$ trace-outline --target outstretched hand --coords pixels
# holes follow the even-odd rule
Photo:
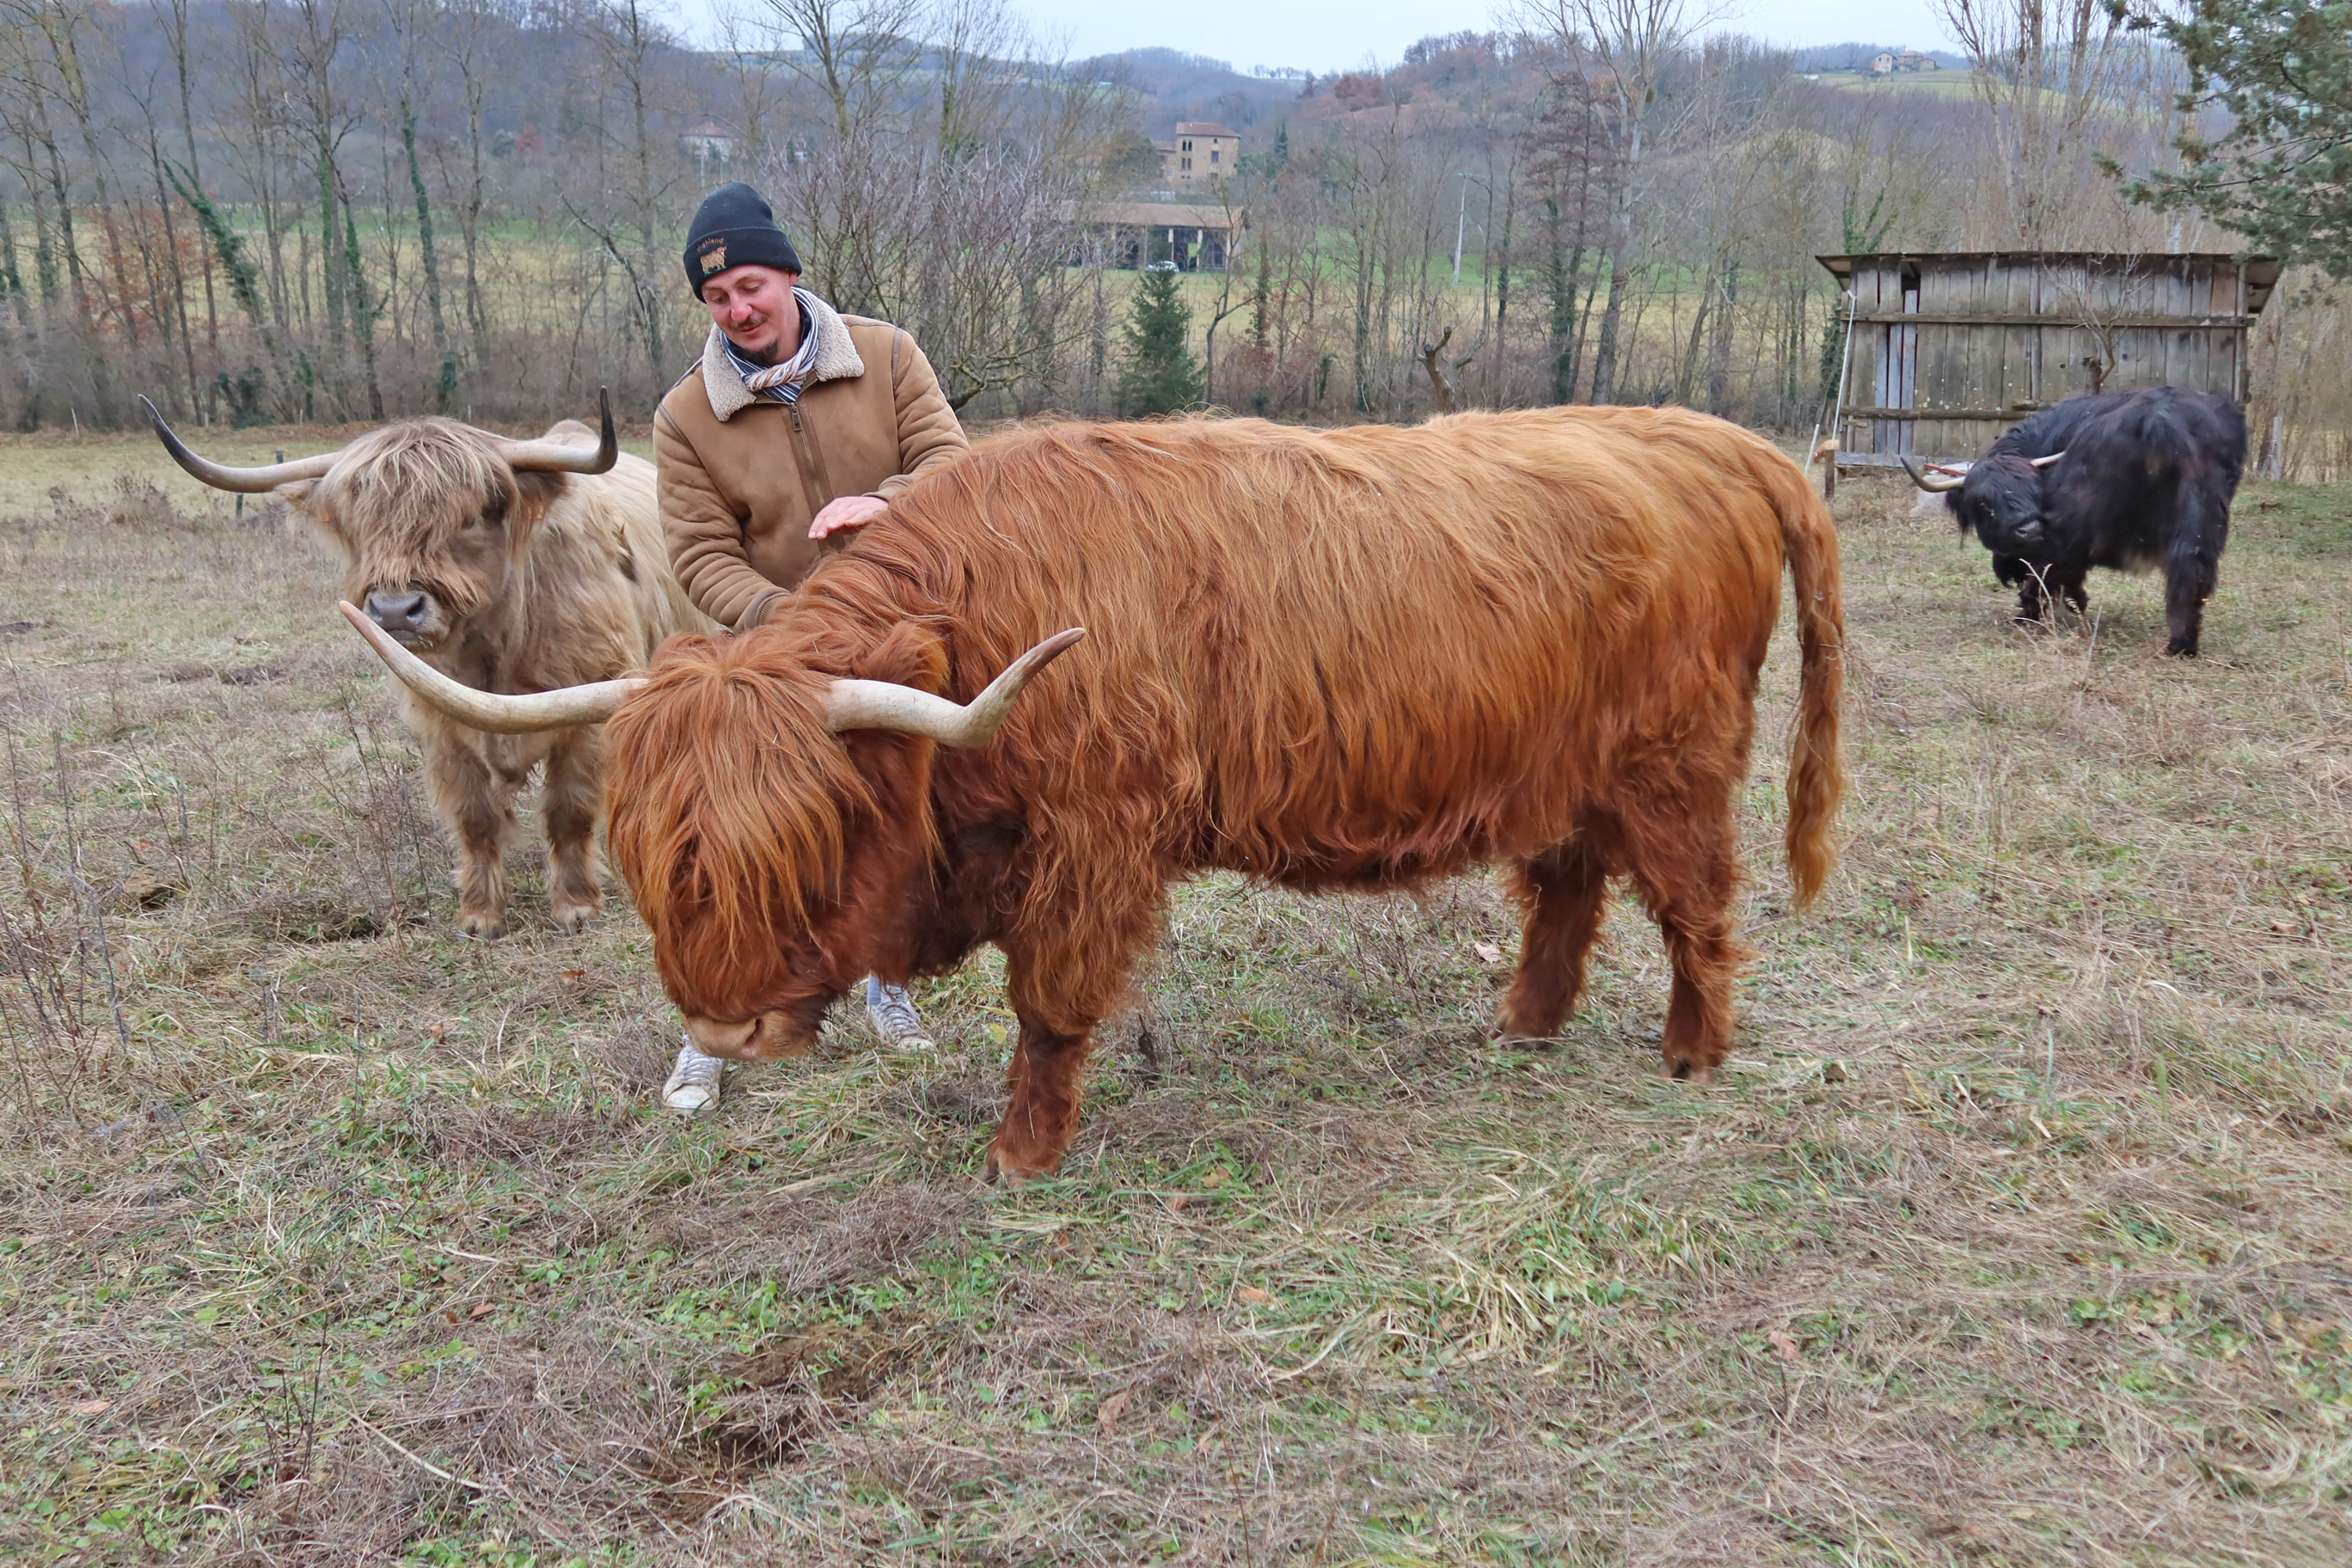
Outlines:
[[[822,540],[835,532],[851,531],[864,527],[887,510],[887,502],[876,496],[861,494],[836,498],[819,510],[813,521],[809,532],[809,538]]]

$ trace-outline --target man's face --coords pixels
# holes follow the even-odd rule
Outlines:
[[[783,349],[788,329],[797,337],[798,312],[792,294],[799,274],[749,264],[732,268],[702,283],[702,299],[713,321],[743,355],[761,363],[772,363]]]

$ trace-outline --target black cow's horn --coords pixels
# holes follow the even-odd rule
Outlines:
[[[520,440],[500,439],[499,455],[516,470],[602,474],[614,467],[619,449],[606,388],[600,387],[601,437],[597,446],[592,449],[549,439]]]
[[[138,399],[165,449],[184,470],[210,487],[238,493],[264,493],[288,483],[320,478],[331,468],[341,449],[273,465],[252,468],[233,468],[198,456],[176,435],[149,399],[142,395]]]
[[[1031,676],[1086,636],[1084,628],[1070,628],[1044,640],[1015,660],[967,706],[919,689],[889,682],[846,679],[835,680],[828,700],[827,721],[832,731],[887,730],[926,737],[950,747],[968,748],[983,744],[994,735]]]
[[[1966,482],[1963,477],[1930,478],[1917,466],[1914,459],[1906,456],[1898,459],[1916,487],[1924,491],[1942,492],[1958,489]]]

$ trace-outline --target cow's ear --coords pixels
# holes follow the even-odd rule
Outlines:
[[[299,479],[278,486],[270,494],[296,510],[307,510],[307,504],[320,483],[318,479]]]
[[[569,477],[563,473],[527,470],[516,474],[517,500],[508,520],[510,531],[519,535],[537,524],[565,491]]]
[[[917,622],[900,622],[860,665],[856,674],[865,679],[893,682],[936,694],[944,689],[947,673],[946,647],[937,633]]]

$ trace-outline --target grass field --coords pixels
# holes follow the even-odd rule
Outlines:
[[[2167,661],[2155,584],[2098,577],[2091,626],[2012,628],[1982,552],[1864,484],[1841,491],[1851,637],[1849,851],[1821,907],[1795,917],[1773,860],[1791,653],[1776,648],[1748,826],[1754,871],[1740,1047],[1715,1089],[1667,1081],[1655,1057],[1666,978],[1653,928],[1620,907],[1591,1003],[1549,1049],[1498,1048],[1483,1032],[1517,944],[1503,900],[1482,879],[1409,899],[1307,901],[1213,878],[1183,891],[1138,1015],[1115,1026],[1065,1178],[1005,1194],[977,1180],[1001,1091],[1006,1023],[992,963],[920,989],[940,1053],[881,1057],[845,1014],[814,1062],[746,1069],[718,1112],[688,1122],[656,1107],[677,1028],[625,906],[580,939],[553,931],[535,874],[522,878],[518,934],[488,945],[455,936],[448,866],[379,668],[331,616],[332,571],[268,511],[145,493],[146,446],[0,447],[0,1557],[18,1563],[463,1565],[838,1563],[2341,1564],[2352,1545],[2352,493],[2267,487],[2246,494],[2200,661]]]

